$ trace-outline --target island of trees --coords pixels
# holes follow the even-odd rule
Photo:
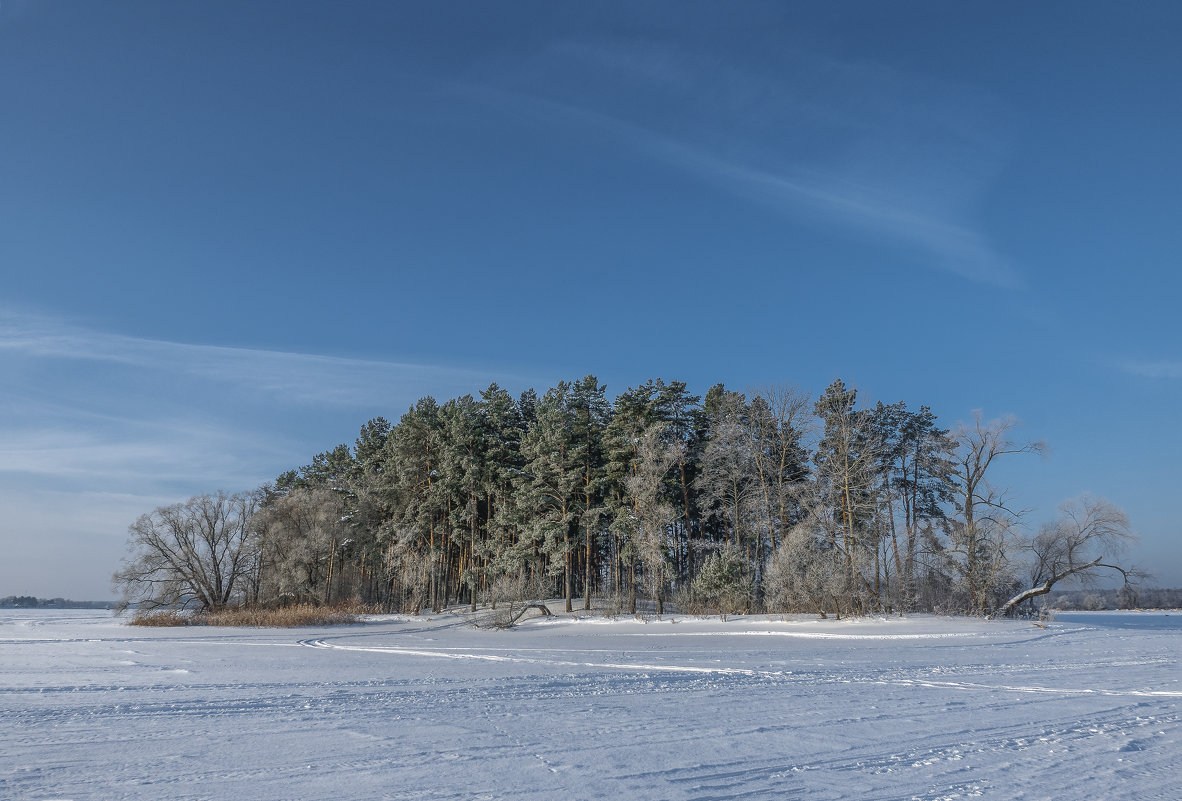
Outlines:
[[[150,609],[252,607],[354,601],[385,610],[413,612],[560,597],[567,611],[605,606],[625,613],[674,605],[680,612],[809,612],[827,616],[916,610],[976,614],[1011,613],[1059,584],[1107,573],[1128,581],[1136,576],[1118,559],[1132,536],[1124,513],[1104,500],[1087,496],[1065,503],[1058,518],[1032,530],[1007,489],[994,483],[998,462],[1042,452],[1043,444],[1016,439],[1016,421],[982,417],[945,429],[927,406],[911,409],[903,402],[859,408],[856,391],[836,380],[815,400],[794,388],[772,387],[744,394],[716,385],[699,398],[683,382],[651,380],[610,400],[603,385],[591,376],[515,397],[494,383],[481,393],[439,403],[426,396],[393,424],[379,417],[365,423],[352,447],[341,444],[252,492],[208,494],[145,514],[130,527],[129,555],[113,580],[125,604]]]

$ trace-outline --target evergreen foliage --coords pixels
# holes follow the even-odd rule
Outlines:
[[[986,613],[1023,591],[1013,533],[1021,515],[990,482],[997,457],[1043,447],[1009,441],[1014,422],[981,420],[950,433],[926,405],[913,412],[902,402],[859,409],[857,392],[837,379],[814,401],[791,387],[770,387],[744,394],[716,384],[699,398],[682,382],[648,381],[609,400],[606,387],[592,374],[538,394],[531,388],[516,398],[494,383],[478,394],[439,402],[425,396],[393,424],[380,416],[363,424],[353,446],[338,445],[248,496],[207,496],[146,515],[133,526],[133,555],[117,578],[126,600],[162,607],[355,602],[413,612],[459,604],[516,604],[546,595],[591,609],[594,596],[634,613],[643,601],[662,611],[669,597],[726,612],[757,610],[843,614],[931,609]],[[188,525],[208,542],[179,576],[169,566],[170,530],[172,523]],[[227,530],[200,526],[201,508],[237,503]]]

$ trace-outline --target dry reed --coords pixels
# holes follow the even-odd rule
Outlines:
[[[138,613],[128,622],[132,625],[143,626],[214,626],[237,627],[298,627],[348,624],[357,622],[366,611],[363,607],[356,605],[325,607],[307,604],[276,608],[230,608],[192,612],[165,610]]]

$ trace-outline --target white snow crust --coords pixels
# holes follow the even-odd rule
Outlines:
[[[376,616],[358,625],[313,629],[137,628],[95,611],[0,610],[0,799],[359,799],[959,799],[1182,799],[1181,628],[1106,625],[1094,615],[1064,616],[1042,628],[1031,623],[923,616],[822,621],[809,617],[531,619],[510,631],[475,629],[464,615]]]

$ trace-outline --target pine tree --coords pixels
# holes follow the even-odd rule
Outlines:
[[[569,408],[572,419],[571,462],[577,465],[580,473],[580,484],[575,503],[583,538],[584,580],[584,610],[590,610],[596,555],[596,536],[606,511],[603,495],[606,484],[606,454],[605,431],[610,415],[610,405],[605,397],[606,387],[599,384],[595,376],[589,375],[571,385]]]
[[[355,472],[357,465],[347,444],[341,444],[330,450],[317,454],[310,464],[301,468],[299,482],[300,486],[312,486],[323,487],[336,492],[351,494],[350,481]]]
[[[461,586],[468,588],[470,607],[475,610],[479,571],[475,562],[482,530],[481,504],[486,482],[486,442],[482,410],[470,394],[444,403],[440,410],[442,443],[439,471],[440,484],[446,500],[447,511],[443,557],[444,595],[443,605],[447,604],[453,577],[458,597]]]
[[[529,388],[521,393],[518,400],[518,408],[524,428],[528,430],[536,423],[539,400],[537,393],[534,388]]]
[[[948,430],[937,427],[935,416],[927,406],[921,406],[917,413],[903,410],[897,428],[898,436],[890,448],[892,481],[901,505],[905,535],[904,554],[895,568],[899,574],[901,601],[900,606],[906,609],[914,608],[916,603],[916,564],[921,532],[925,526],[929,528],[946,520],[945,506],[953,500],[953,457],[956,445]],[[896,556],[900,548],[896,542],[895,547]]]
[[[563,593],[566,611],[572,611],[573,570],[571,565],[574,546],[571,534],[575,522],[576,496],[581,478],[579,466],[572,453],[573,435],[573,419],[569,406],[570,385],[563,381],[546,393],[537,406],[537,421],[527,433],[521,449],[525,462],[522,489],[528,513],[528,525],[541,552],[546,556],[549,574],[563,576]]]
[[[628,588],[630,614],[636,612],[636,564],[637,554],[635,540],[638,511],[635,507],[635,499],[628,491],[628,482],[639,470],[641,438],[658,422],[654,407],[652,382],[635,389],[630,388],[615,399],[612,415],[605,432],[605,444],[607,456],[605,467],[605,502],[610,520],[610,529],[614,536],[616,577],[614,583],[618,592],[626,583]]]
[[[481,403],[483,446],[482,492],[484,499],[485,538],[478,546],[475,556],[480,560],[482,585],[486,588],[501,578],[520,571],[529,557],[519,547],[519,533],[522,521],[515,485],[522,473],[524,464],[521,453],[521,444],[525,429],[517,402],[504,390],[494,383],[481,393]]]
[[[415,614],[424,603],[435,607],[437,598],[438,551],[442,541],[443,506],[437,480],[441,446],[439,408],[432,397],[421,398],[401,419],[389,438],[391,487],[396,496],[397,514],[385,536],[387,543],[387,570],[397,582],[402,596]]]
[[[342,552],[342,559],[350,560],[349,567],[354,570],[357,578],[356,591],[371,603],[378,591],[374,580],[375,566],[381,562],[379,536],[389,525],[395,514],[394,499],[387,482],[388,458],[387,446],[391,430],[391,424],[382,416],[370,420],[361,428],[353,450],[355,467],[350,478],[350,486],[355,502],[348,548]]]
[[[666,385],[658,379],[655,383],[657,419],[666,424],[664,436],[666,442],[676,446],[678,461],[667,482],[670,501],[679,514],[673,528],[673,554],[675,575],[678,581],[688,582],[694,570],[693,541],[697,535],[699,510],[694,488],[704,441],[705,424],[699,397],[688,392],[686,382],[672,381]]]
[[[839,378],[831,384],[815,404],[815,413],[823,422],[824,432],[814,457],[820,498],[830,512],[828,531],[831,545],[840,549],[845,563],[843,593],[849,605],[857,612],[868,596],[875,594],[863,571],[866,556],[875,552],[867,549],[875,546],[871,525],[875,511],[873,487],[878,468],[878,459],[871,436],[866,427],[866,415],[856,409],[856,390],[848,389]]]
[[[709,425],[707,439],[702,453],[700,470],[695,486],[704,504],[711,512],[726,545],[745,550],[747,559],[752,560],[755,534],[757,530],[759,487],[753,444],[749,433],[746,398],[740,393],[727,391],[717,384],[708,394],[705,412]]]

